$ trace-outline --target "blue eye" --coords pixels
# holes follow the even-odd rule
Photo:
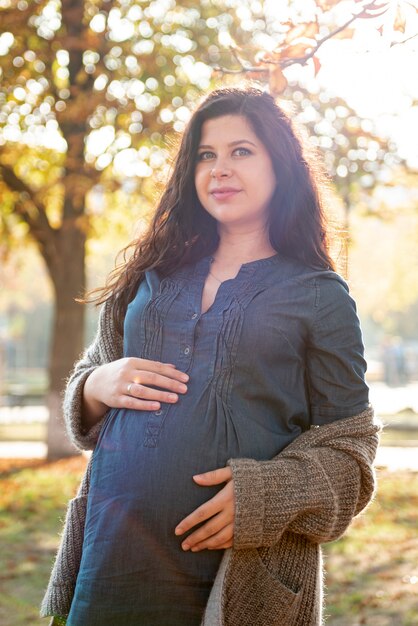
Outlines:
[[[198,160],[200,161],[204,161],[214,157],[214,153],[209,151],[205,151],[198,154]]]
[[[250,150],[244,147],[240,147],[235,150],[233,152],[238,154],[238,156],[246,156],[253,153]]]

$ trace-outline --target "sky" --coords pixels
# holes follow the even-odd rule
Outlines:
[[[323,65],[318,76],[318,81],[327,88],[345,99],[361,116],[369,117],[375,121],[378,131],[395,139],[401,156],[407,159],[411,168],[418,170],[418,37],[416,41],[396,46],[391,49],[362,52],[356,51],[355,46],[351,41],[328,42],[327,47],[323,52]]]
[[[405,43],[391,44],[394,40],[400,41],[418,34],[418,9],[414,12],[410,6],[405,33],[394,33],[392,27],[394,15],[391,11],[379,18],[356,21],[353,37],[349,39],[331,39],[324,43],[317,54],[321,62],[321,69],[315,79],[311,68],[292,67],[287,72],[287,77],[291,78],[303,75],[309,89],[315,90],[323,88],[335,95],[341,97],[362,116],[371,118],[375,123],[378,132],[391,137],[396,141],[400,155],[408,160],[410,168],[418,171],[418,37],[412,38]],[[380,25],[382,33],[377,32]]]

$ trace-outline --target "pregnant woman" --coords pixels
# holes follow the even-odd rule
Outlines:
[[[209,95],[193,115],[186,130],[171,175],[147,234],[135,243],[131,258],[112,275],[95,300],[103,304],[97,336],[73,371],[65,395],[65,411],[70,434],[78,447],[93,450],[81,557],[73,597],[61,603],[64,591],[73,596],[67,561],[72,544],[82,540],[70,531],[78,507],[70,513],[64,538],[67,554],[60,553],[42,611],[68,626],[293,626],[315,626],[321,624],[321,542],[337,539],[372,496],[374,485],[372,465],[377,443],[377,429],[368,400],[361,333],[355,307],[345,282],[335,271],[327,250],[325,222],[316,175],[287,117],[268,94],[253,88],[218,90]]]

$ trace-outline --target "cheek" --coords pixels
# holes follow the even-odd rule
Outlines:
[[[196,190],[199,200],[202,200],[207,194],[209,174],[204,170],[200,169],[196,171],[194,181]]]
[[[265,190],[266,195],[270,201],[275,191],[277,182],[274,171],[271,167],[265,170],[265,174],[263,180],[263,186]]]

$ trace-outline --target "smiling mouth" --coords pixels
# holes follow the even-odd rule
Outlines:
[[[239,193],[240,193],[241,190],[235,189],[227,189],[221,190],[215,190],[209,193],[216,199],[219,200],[223,200],[234,196]]]

